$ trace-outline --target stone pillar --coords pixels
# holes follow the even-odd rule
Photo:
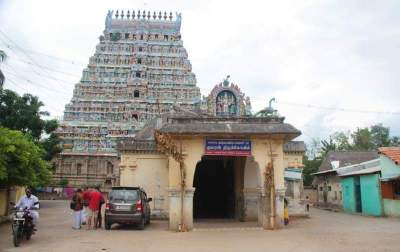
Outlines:
[[[264,193],[260,192],[259,196],[258,197],[258,224],[265,229],[269,229],[270,227],[269,221],[270,211],[270,200],[269,196]]]
[[[179,231],[181,222],[181,188],[169,188],[168,192],[169,200],[169,229],[173,231]],[[185,191],[185,195],[183,205],[183,213],[184,217],[183,221],[186,229],[189,230],[193,229],[193,197],[195,189],[193,188],[187,188]]]
[[[283,226],[283,220],[284,198],[285,193],[284,178],[283,146],[283,140],[273,140],[267,139],[263,140],[259,139],[254,139],[252,153],[255,161],[257,162],[261,177],[261,191],[258,198],[258,223],[265,229],[270,229],[270,223],[271,203],[269,190],[265,188],[265,177],[266,167],[271,161],[271,147],[272,149],[272,155],[274,171],[275,197],[275,207],[276,211],[275,216],[275,220],[276,228],[279,228]]]
[[[265,140],[252,139],[252,155],[259,171],[258,173],[260,176],[260,182],[261,188],[260,192],[258,196],[258,221],[259,225],[265,229],[269,229],[269,216],[270,208],[269,195],[266,194],[265,185],[265,176],[266,168],[269,158],[270,160],[267,149],[268,142]]]
[[[275,187],[275,195],[276,215],[275,220],[276,228],[280,228],[284,227],[284,199],[286,190],[284,180],[284,173],[283,146],[283,142],[284,141],[280,140],[275,142],[275,147],[273,150],[274,169]]]
[[[258,220],[258,204],[260,193],[260,188],[245,188],[244,190],[243,188],[244,206],[244,221],[254,221]]]
[[[197,163],[200,161],[204,150],[204,140],[201,138],[189,138],[191,139],[181,140],[184,154],[184,167],[186,175],[185,184],[185,196],[183,205],[184,209],[184,223],[186,230],[191,230],[193,227],[193,200],[194,192],[193,183],[194,175]],[[169,157],[169,223],[169,229],[171,230],[178,231],[181,220],[181,198],[180,175],[180,165],[171,157]],[[178,140],[175,145],[179,146]]]

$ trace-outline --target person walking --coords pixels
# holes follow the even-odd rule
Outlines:
[[[89,204],[88,209],[88,220],[87,225],[88,225],[87,229],[90,230],[91,228],[92,220],[93,222],[93,228],[96,229],[97,219],[99,210],[100,202],[103,196],[102,195],[99,191],[99,187],[96,187],[95,190],[91,191],[90,196]]]
[[[80,229],[81,227],[83,215],[83,199],[82,190],[80,189],[78,189],[74,195],[72,199],[73,213],[73,224],[72,228],[75,229]]]
[[[105,202],[103,194],[100,200],[99,206],[99,210],[98,212],[96,226],[97,228],[101,228],[102,224],[102,206]],[[101,190],[99,188],[98,191],[102,194]]]
[[[306,211],[309,212],[310,202],[309,196],[306,196],[305,202],[306,204]]]

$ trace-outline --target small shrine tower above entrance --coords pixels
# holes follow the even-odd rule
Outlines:
[[[209,95],[206,99],[207,105],[207,113],[214,116],[223,117],[250,116],[251,114],[251,107],[250,98],[243,93],[237,85],[229,81],[230,76],[228,75],[224,80],[213,88]]]

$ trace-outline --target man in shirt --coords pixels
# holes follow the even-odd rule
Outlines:
[[[82,225],[86,225],[86,224],[88,221],[88,207],[90,199],[90,195],[92,190],[91,191],[88,187],[84,187],[83,196],[83,202],[82,219]]]
[[[91,191],[90,196],[89,204],[88,209],[88,229],[91,229],[91,224],[93,219],[93,226],[95,230],[96,228],[97,218],[99,210],[99,208],[101,200],[103,197],[99,190],[99,187],[96,187],[95,190]]]
[[[24,209],[26,208],[30,210],[30,213],[32,217],[32,221],[34,225],[36,225],[38,221],[39,217],[39,213],[35,210],[38,210],[39,208],[39,201],[37,197],[33,195],[32,196],[32,192],[30,188],[26,188],[25,193],[26,191],[26,195],[21,198],[15,206],[16,210],[17,209],[21,208]]]

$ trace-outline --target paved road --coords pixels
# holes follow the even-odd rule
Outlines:
[[[201,252],[208,251],[294,251],[298,252],[307,251],[321,251],[325,252],[334,251],[400,251],[400,219],[364,217],[312,209],[311,218],[294,220],[287,228],[276,231],[266,231],[255,227],[254,223],[231,223],[211,224],[206,222],[198,223],[196,231],[185,233],[178,233],[167,231],[167,221],[154,221],[143,231],[136,230],[132,227],[121,228],[117,226],[110,231],[102,230],[91,231],[81,230],[71,230],[71,215],[68,209],[68,202],[62,201],[43,201],[42,205],[39,232],[29,241],[24,241],[19,248],[12,248],[10,226],[6,225],[0,226],[0,251],[33,251],[38,252],[61,251],[139,251],[143,252],[152,251],[197,251]]]

